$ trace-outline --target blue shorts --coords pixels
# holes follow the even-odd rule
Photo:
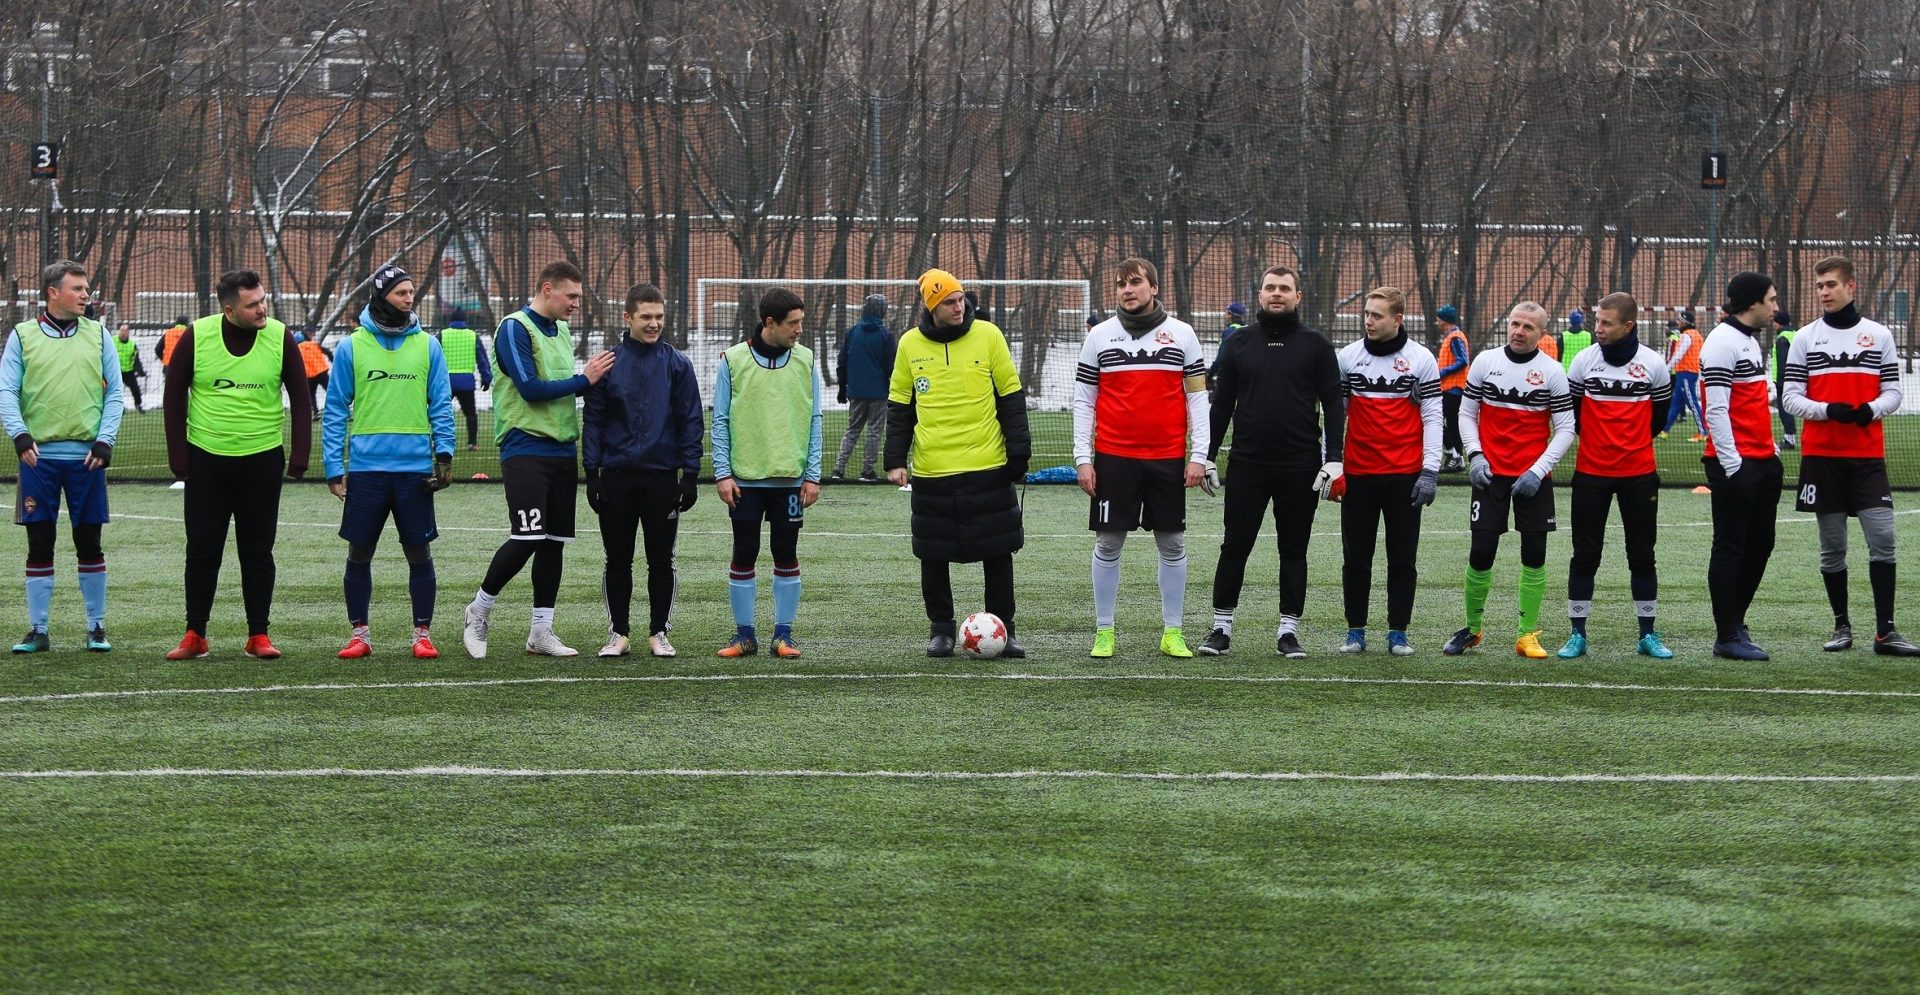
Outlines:
[[[729,514],[731,520],[756,522],[764,518],[769,523],[803,525],[804,509],[799,487],[774,487],[740,486],[739,496]]]
[[[52,459],[42,456],[32,468],[20,462],[14,523],[21,524],[57,521],[63,490],[69,503],[69,520],[72,525],[103,525],[109,522],[106,473],[104,468],[86,469],[82,459]]]
[[[347,473],[346,482],[347,490],[339,533],[341,538],[355,545],[376,545],[391,513],[402,544],[408,546],[425,545],[437,538],[433,499],[426,485],[427,474],[418,473],[364,471]]]

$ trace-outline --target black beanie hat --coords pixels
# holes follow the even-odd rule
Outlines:
[[[1763,300],[1774,284],[1771,278],[1756,272],[1744,271],[1735,275],[1727,285],[1725,310],[1730,315],[1736,315],[1749,309]]]
[[[371,283],[371,301],[381,301],[398,283],[412,281],[412,276],[399,266],[387,265],[378,269],[373,276]]]

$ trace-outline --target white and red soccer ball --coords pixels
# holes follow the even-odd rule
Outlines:
[[[967,656],[978,658],[996,658],[1003,652],[1007,644],[1009,635],[1006,625],[999,617],[989,612],[982,611],[968,615],[959,626],[957,642],[958,649]]]

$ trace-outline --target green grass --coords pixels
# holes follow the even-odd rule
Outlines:
[[[123,479],[159,479],[167,476],[164,424],[157,410],[141,414],[127,413],[115,455],[115,468]],[[1900,416],[1885,421],[1889,471],[1896,488],[1920,488],[1920,416]],[[1702,444],[1687,441],[1695,428],[1690,414],[1677,423],[1672,438],[1655,442],[1660,471],[1667,484],[1703,484]],[[1031,466],[1072,465],[1071,416],[1068,412],[1036,411],[1029,414],[1035,449]],[[455,457],[455,474],[464,479],[478,472],[498,477],[498,449],[492,444],[490,414],[480,412],[481,438],[479,451],[467,452],[464,423],[455,412],[460,448]],[[830,472],[848,418],[845,411],[825,412],[823,431],[826,467]],[[316,423],[310,465],[313,475],[321,474],[320,431]],[[1798,452],[1782,453],[1789,481],[1798,473]],[[864,452],[864,441],[849,468],[857,475]],[[704,464],[703,474],[710,476],[710,462]],[[1571,469],[1572,453],[1564,465]]]
[[[831,779],[697,776],[200,778],[0,779],[0,988],[31,990],[795,990],[1896,991],[1920,986],[1920,782],[1640,783]],[[1752,625],[1774,662],[1739,666],[1709,658],[1707,498],[1669,491],[1662,503],[1662,629],[1681,656],[1664,664],[1638,657],[1617,538],[1602,569],[1590,659],[1532,664],[1508,651],[1518,554],[1511,539],[1496,570],[1486,650],[1449,661],[1437,649],[1460,619],[1462,492],[1444,491],[1423,539],[1414,658],[1340,657],[1337,510],[1321,508],[1302,662],[1272,655],[1274,552],[1264,543],[1250,563],[1234,656],[1179,662],[1159,658],[1151,543],[1129,544],[1116,659],[1089,661],[1091,611],[1083,499],[1067,488],[1031,488],[1019,576],[1024,664],[928,660],[902,494],[885,487],[830,487],[803,532],[802,661],[726,663],[709,655],[726,636],[724,512],[708,490],[684,526],[676,661],[525,658],[526,578],[502,595],[489,660],[459,654],[457,617],[505,528],[498,489],[463,485],[440,497],[440,662],[404,658],[405,564],[389,541],[375,563],[375,658],[344,664],[337,504],[318,486],[290,486],[283,501],[274,635],[290,655],[271,664],[242,658],[237,566],[224,570],[209,659],[177,665],[160,659],[181,632],[179,492],[122,484],[106,539],[112,573],[111,655],[77,653],[80,604],[63,535],[51,655],[0,659],[0,697],[116,690],[533,678],[807,674],[821,679],[551,683],[0,702],[0,771],[484,767],[750,770],[1919,775],[1920,697],[1744,694],[1683,688],[1817,688],[1920,693],[1920,670],[1870,653],[1821,654],[1827,619],[1812,525],[1789,510]],[[559,633],[590,653],[601,637],[597,534],[582,529],[560,598]],[[1193,496],[1188,635],[1204,633],[1220,504]],[[1288,677],[1290,682],[964,680],[907,674]],[[1545,642],[1562,640],[1566,535],[1551,543]],[[1597,683],[1611,688],[1325,681],[1338,678]],[[979,601],[978,570],[955,571],[961,604]],[[1900,541],[1920,545],[1920,516],[1901,515]],[[0,555],[23,556],[21,530],[8,528]],[[1868,617],[1864,570],[1856,570],[1856,616]]]

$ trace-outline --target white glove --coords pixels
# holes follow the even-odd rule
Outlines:
[[[1329,498],[1333,483],[1342,477],[1344,472],[1342,462],[1335,460],[1326,462],[1316,475],[1312,487],[1320,495],[1323,500]]]
[[[1205,468],[1205,472],[1201,486],[1204,493],[1211,497],[1218,493],[1222,486],[1215,461],[1200,460]]]

